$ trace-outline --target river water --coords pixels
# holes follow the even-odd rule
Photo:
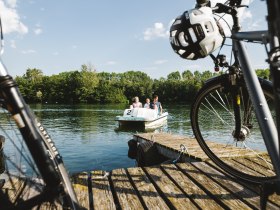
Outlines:
[[[128,148],[128,142],[137,131],[135,130],[118,130],[118,124],[115,120],[116,115],[122,115],[126,105],[59,105],[39,104],[30,106],[48,131],[64,159],[65,164],[70,173],[95,170],[104,170],[109,171],[118,168],[132,167],[135,166],[135,161],[127,157]],[[168,111],[169,115],[167,124],[160,128],[151,132],[157,132],[161,131],[191,136],[192,134],[189,116],[189,105],[163,105],[164,110]]]

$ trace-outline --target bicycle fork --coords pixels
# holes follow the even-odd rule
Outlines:
[[[236,67],[232,66],[229,70],[230,70],[229,81],[230,79],[230,85],[229,89],[232,101],[232,103],[234,114],[235,127],[232,133],[232,135],[236,141],[236,145],[239,142],[245,141],[245,139],[249,136],[250,132],[251,125],[250,123],[251,115],[249,105],[248,95],[239,84],[242,79],[242,76],[238,73],[238,69]],[[241,98],[242,96],[242,101],[244,108],[243,118],[242,120],[241,107]]]

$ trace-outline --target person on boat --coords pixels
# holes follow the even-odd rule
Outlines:
[[[158,100],[158,95],[154,95],[153,100],[153,101],[150,106],[151,109],[157,109],[158,110],[158,114],[161,115],[162,113],[162,106],[160,102]]]
[[[149,110],[150,106],[150,99],[148,98],[146,98],[146,103],[144,104],[144,108],[148,108]]]
[[[134,97],[133,101],[134,101],[132,104],[131,108],[142,108],[143,107],[141,102],[139,101],[139,97],[135,96],[137,97]]]

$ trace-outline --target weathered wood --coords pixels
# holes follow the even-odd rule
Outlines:
[[[153,181],[157,188],[164,197],[165,199],[173,208],[178,209],[197,209],[197,208],[193,203],[190,198],[189,198],[166,176],[160,168],[156,167],[145,167],[145,169]]]
[[[116,205],[115,205],[111,189],[110,184],[108,178],[109,174],[105,172],[101,171],[92,171],[91,174],[92,194],[91,196],[93,197],[93,203],[94,209],[96,209],[111,210],[116,209]]]
[[[171,159],[177,158],[178,155],[181,151],[180,145],[184,145],[186,147],[186,151],[184,152],[185,156],[185,158],[191,158],[194,160],[199,160],[208,159],[208,157],[200,147],[195,139],[177,135],[172,135],[167,133],[147,134],[143,133],[145,134],[140,134],[134,135],[134,139],[138,140],[139,142],[148,141],[153,141],[157,147],[159,153]]]
[[[42,182],[42,180],[38,179],[31,180],[23,177],[10,176],[12,177],[6,179],[6,182],[0,191],[0,209],[8,209],[13,208],[16,203],[17,205],[19,201],[25,201],[32,198],[42,192],[43,187]],[[45,202],[32,208],[33,209],[44,209],[49,210],[53,209],[62,210],[62,206],[57,202],[56,201],[52,203],[46,202]]]
[[[205,191],[201,190],[192,180],[180,171],[178,170],[176,166],[172,164],[167,164],[169,165],[163,165],[161,166],[177,184],[188,196],[189,197],[202,209],[225,209],[216,202],[208,195],[207,195]]]
[[[227,189],[228,191],[237,196],[240,200],[244,201],[248,205],[252,207],[252,208],[256,208],[259,209],[260,207],[260,197],[258,193],[251,190],[245,185],[242,185],[232,178],[223,174],[207,164],[208,163],[202,162],[193,163],[196,167],[205,173],[206,173],[206,176],[210,177],[213,179],[223,187]],[[278,207],[269,202],[268,201],[267,208],[270,209],[278,209]]]
[[[72,177],[73,185],[74,189],[76,193],[77,198],[80,205],[85,208],[90,208],[89,198],[88,185],[88,174],[87,172],[84,172],[77,174]]]
[[[117,169],[112,171],[112,173],[111,177],[115,193],[121,208],[124,209],[144,209],[137,195],[137,193],[130,182],[129,178],[128,178],[124,169]]]
[[[262,177],[265,177],[265,175],[260,172],[254,170],[245,166],[244,165],[239,163],[240,162],[237,162],[232,159],[224,159],[224,162],[230,166],[234,168],[237,168],[244,173],[251,175]]]
[[[174,151],[178,153],[180,152],[180,144],[184,145],[188,150],[183,154],[186,156],[196,160],[205,160],[209,159],[208,157],[200,147],[196,139],[183,136],[176,135],[172,135],[168,133],[157,133],[155,134],[145,133],[143,134],[138,134],[134,135],[134,139],[136,139],[140,142],[147,141],[153,141],[157,147],[158,151],[163,155],[169,158],[174,158],[175,155],[169,151]],[[231,145],[227,145],[211,141],[207,141],[207,144],[216,155],[221,158],[226,158],[241,157],[239,156],[246,157],[255,157],[258,155],[268,154],[262,152],[249,150],[245,148],[237,147]]]
[[[148,209],[156,209],[160,210],[164,209],[168,209],[168,207],[159,194],[151,182],[142,169],[143,168],[130,168],[129,167],[128,172],[136,188],[143,200],[145,204]]]
[[[251,158],[247,157],[249,158],[234,158],[233,160],[239,163],[244,165],[244,166],[248,167],[257,172],[264,175],[265,176],[274,176],[276,175],[274,171],[273,170],[272,171],[273,167],[267,160],[258,158]]]
[[[185,173],[189,175],[194,180],[198,183],[202,189],[206,190],[210,193],[211,193],[212,197],[215,197],[215,200],[222,203],[229,208],[234,209],[251,209],[250,207],[240,200],[234,195],[230,192],[225,189],[220,185],[216,182],[213,181],[209,176],[204,174],[200,171],[190,164],[189,164],[182,163],[178,164],[179,168]]]
[[[4,198],[4,197],[9,200],[6,202],[9,202],[14,203],[18,196],[21,191],[23,191],[26,185],[26,180],[17,178],[18,177],[10,177],[10,179],[6,179],[6,181],[2,189],[1,190],[1,197]],[[1,200],[3,199],[0,200],[3,202],[5,202]]]

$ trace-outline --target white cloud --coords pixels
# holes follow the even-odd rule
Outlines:
[[[43,31],[40,24],[37,24],[36,23],[35,27],[36,28],[32,31],[36,34],[34,35],[38,35],[42,33]]]
[[[154,64],[159,65],[163,64],[167,62],[167,60],[156,60],[154,63]]]
[[[4,33],[10,33],[14,32],[22,34],[26,34],[28,32],[28,28],[20,21],[20,17],[18,14],[16,8],[15,10],[16,4],[16,0],[7,0],[6,3],[2,0],[0,0],[0,8],[2,21],[3,25],[3,29]]]
[[[153,28],[148,28],[144,31],[143,35],[144,33],[144,40],[151,40],[157,38],[167,38],[169,34],[168,30],[165,27],[163,23],[157,22],[156,24],[155,22]]]
[[[17,0],[6,0],[7,4],[12,8],[15,8],[17,5]]]
[[[248,26],[248,30],[255,30],[259,29],[263,27],[263,23],[262,25],[263,21],[264,20],[257,20],[253,22]]]
[[[54,56],[58,56],[59,54],[59,52],[54,52],[52,53]]]
[[[243,22],[249,19],[252,19],[253,15],[252,15],[251,11],[247,10],[243,10],[245,11],[240,12],[240,21]]]
[[[34,32],[37,36],[38,35],[42,33],[42,29],[40,28],[36,28],[35,30],[34,28]]]
[[[31,54],[36,53],[36,51],[31,49],[30,50],[26,50],[20,51],[24,54]]]

